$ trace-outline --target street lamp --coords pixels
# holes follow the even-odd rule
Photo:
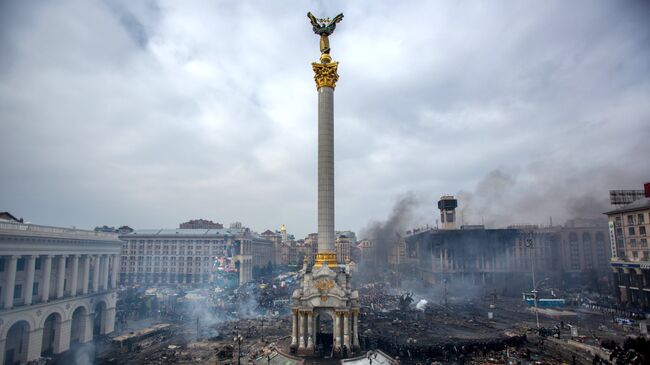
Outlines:
[[[241,342],[243,341],[243,337],[238,333],[232,340],[238,344],[238,365],[241,365]]]
[[[532,263],[531,268],[532,272],[533,292],[533,296],[534,304],[536,319],[536,324],[539,332],[540,327],[538,309],[537,300],[538,302],[537,293],[535,275],[535,248],[534,243],[531,232],[530,237],[526,238],[525,242],[525,246],[531,249]]]

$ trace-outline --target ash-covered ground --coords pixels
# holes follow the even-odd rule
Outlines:
[[[639,338],[639,324],[619,324],[614,321],[625,313],[615,313],[579,303],[560,309],[540,309],[538,330],[534,311],[519,298],[506,298],[490,295],[470,299],[451,297],[428,297],[393,288],[383,283],[371,283],[359,286],[362,306],[360,321],[360,343],[363,351],[380,349],[403,364],[455,363],[460,364],[525,363],[529,361],[550,364],[573,363],[581,364],[604,363],[642,363],[647,360],[641,352],[650,345],[641,339],[624,341],[628,338]],[[120,335],[97,342],[94,349],[77,349],[57,362],[63,364],[202,364],[269,363],[279,353],[290,354],[289,347],[291,326],[288,301],[291,288],[269,283],[258,284],[197,298],[189,302],[179,299],[174,307],[157,304],[158,309],[145,311],[145,319],[126,317],[119,323]],[[126,312],[134,316],[127,305]]]

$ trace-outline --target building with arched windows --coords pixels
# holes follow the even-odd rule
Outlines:
[[[114,327],[117,279],[121,242],[117,239],[117,234],[37,225],[9,219],[0,219],[0,364],[26,363],[42,356],[49,356],[65,352],[72,344],[92,341],[93,337],[112,333]]]

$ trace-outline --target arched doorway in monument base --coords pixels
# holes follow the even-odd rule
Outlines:
[[[314,345],[316,354],[322,356],[330,356],[332,353],[334,341],[334,330],[333,311],[329,309],[322,309],[318,310],[315,310],[314,323],[315,321],[315,336]]]
[[[54,352],[55,348],[55,342],[60,334],[61,327],[62,317],[59,313],[55,312],[47,316],[44,322],[43,326],[43,330],[41,352],[41,356],[47,357],[51,356]]]
[[[28,321],[21,320],[12,325],[7,334],[4,352],[5,350],[4,364],[13,364],[18,362],[22,363],[26,362],[27,358],[29,339],[30,327]]]

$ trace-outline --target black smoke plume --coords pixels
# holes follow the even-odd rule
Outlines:
[[[365,253],[359,267],[359,279],[363,281],[377,281],[377,275],[382,274],[388,265],[388,258],[390,253],[398,243],[400,238],[404,233],[412,225],[413,211],[418,203],[417,199],[413,193],[409,192],[397,200],[388,218],[384,221],[374,221],[369,223],[366,228],[361,231],[361,237],[368,239],[372,242],[372,247],[369,252]]]

